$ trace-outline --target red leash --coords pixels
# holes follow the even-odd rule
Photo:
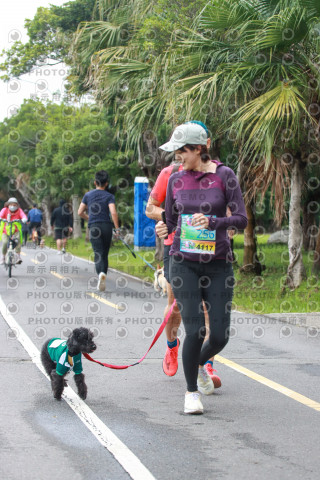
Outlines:
[[[162,333],[172,313],[174,307],[176,303],[175,299],[168,313],[162,323],[151,344],[149,348],[143,357],[139,360],[133,364],[120,366],[118,365],[114,365],[101,362],[93,359],[89,354],[85,353],[82,354],[87,358],[87,359],[100,365],[104,367],[115,369],[126,369],[132,366],[133,366],[137,365],[143,361],[146,356],[158,339]]]

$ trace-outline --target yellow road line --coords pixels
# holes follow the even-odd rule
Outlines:
[[[56,277],[60,279],[64,279],[65,277],[61,275],[56,272],[52,271],[50,271],[51,274]]]
[[[216,355],[214,359],[220,363],[224,364],[238,372],[245,375],[250,378],[275,390],[282,394],[287,396],[298,402],[303,404],[317,411],[320,411],[320,403],[312,400],[296,392],[254,372],[230,360],[220,356],[221,355]]]
[[[52,271],[49,272],[49,273],[56,277],[60,279],[64,279],[65,277],[61,275],[56,272]],[[43,262],[40,262],[34,259],[31,259],[32,262],[36,264],[39,264]]]
[[[120,307],[116,304],[112,303],[96,294],[92,292],[86,292],[86,295],[88,295],[105,304],[111,306],[120,311],[121,311],[121,307]]]
[[[28,256],[27,255],[25,252],[21,251],[20,254],[24,256]]]
[[[121,311],[121,307],[120,307],[116,304],[112,303],[96,294],[92,292],[86,292],[86,294],[105,304],[114,308],[120,311]],[[56,277],[60,279],[66,278],[65,277],[55,272],[51,271],[50,273]],[[31,260],[35,263],[40,263],[35,260]]]

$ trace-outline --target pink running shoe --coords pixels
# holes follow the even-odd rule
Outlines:
[[[214,369],[213,368],[210,363],[206,363],[204,367],[211,378],[214,384],[215,389],[216,388],[220,388],[221,386],[221,380],[219,376],[215,374],[216,370]]]
[[[179,338],[177,341],[177,346],[172,348],[167,347],[167,348],[163,362],[163,369],[164,373],[168,376],[173,376],[176,374],[178,367],[178,351],[180,343]]]

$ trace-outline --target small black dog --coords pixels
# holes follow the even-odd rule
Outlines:
[[[82,361],[81,363],[82,352],[87,353],[91,353],[97,349],[96,345],[93,341],[94,334],[88,329],[83,327],[74,329],[66,341],[59,338],[53,338],[46,341],[42,348],[41,355],[41,361],[46,372],[49,375],[54,398],[60,400],[65,386],[67,386],[65,378],[66,374],[70,371],[72,367],[75,374],[74,379],[77,386],[79,396],[84,400],[87,396],[87,386],[85,382],[85,377],[82,371]]]

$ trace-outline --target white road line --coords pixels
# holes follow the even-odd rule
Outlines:
[[[120,439],[106,426],[74,391],[69,385],[64,391],[63,398],[85,425],[93,434],[98,440],[115,458],[132,479],[137,480],[156,480],[152,474]],[[29,355],[34,364],[38,367],[41,372],[48,378],[41,363],[40,356],[40,352],[14,318],[7,310],[7,307],[0,295],[0,312],[6,322],[14,333],[17,339]]]

